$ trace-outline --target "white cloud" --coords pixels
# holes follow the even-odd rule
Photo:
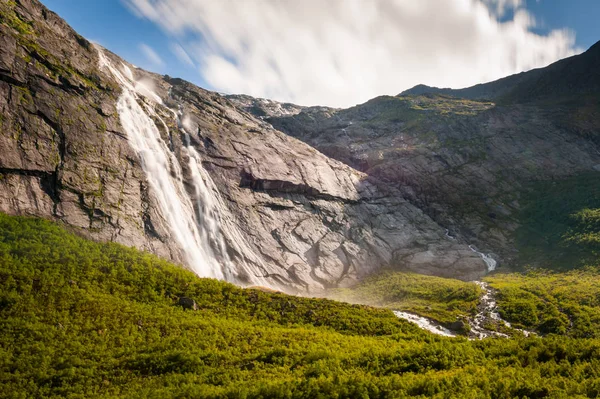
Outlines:
[[[170,47],[170,48],[172,52],[177,58],[180,62],[187,65],[187,66],[194,67],[194,62],[186,51],[180,44],[176,43],[172,43]]]
[[[514,73],[546,65],[558,59],[576,53],[574,33],[568,30],[555,30],[541,36],[530,31],[536,21],[519,0],[301,0],[124,0],[138,15],[143,16],[186,43],[186,52],[198,61],[204,80],[215,90],[233,93],[240,93],[309,105],[318,104],[336,106],[352,105],[382,94],[394,94],[420,83],[437,86],[458,88],[496,79]],[[510,19],[500,23],[498,19],[510,9],[515,13]]]
[[[164,62],[161,58],[151,47],[144,43],[142,43],[138,46],[143,53],[149,62],[155,66],[163,66]]]

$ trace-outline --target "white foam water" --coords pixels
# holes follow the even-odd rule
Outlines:
[[[160,133],[153,121],[137,102],[137,97],[133,91],[124,89],[117,103],[117,108],[122,126],[128,135],[130,145],[140,157],[148,181],[162,213],[170,228],[171,232],[183,251],[191,268],[200,276],[206,277],[223,278],[224,275],[210,248],[202,239],[196,222],[192,204],[185,190],[180,166],[160,136]]]
[[[457,334],[446,328],[424,317],[419,316],[411,313],[400,311],[392,311],[398,317],[406,320],[418,326],[422,329],[438,335],[449,337],[456,337]]]
[[[469,247],[472,251],[476,253],[482,258],[486,265],[488,273],[496,269],[497,261],[489,254],[487,254],[487,255],[483,253],[478,251],[473,245],[469,245]]]
[[[181,165],[171,150],[173,146],[171,133],[167,125],[156,111],[157,105],[162,103],[161,99],[148,85],[135,81],[131,70],[125,64],[118,69],[99,47],[100,67],[108,70],[120,84],[123,90],[117,102],[117,108],[122,126],[127,134],[131,146],[139,156],[153,195],[174,239],[183,251],[188,265],[199,276],[237,281],[237,275],[233,263],[229,255],[223,232],[226,230],[233,245],[242,258],[242,271],[244,271],[244,282],[268,286],[257,265],[261,265],[261,260],[254,256],[221,198],[210,176],[203,167],[200,156],[190,143],[189,134],[181,122],[182,111],[172,111],[178,122],[179,127],[185,138],[185,145],[181,150],[188,159],[188,167],[195,192],[191,197],[185,188]],[[153,119],[159,120],[169,135],[169,147],[163,140]],[[225,226],[222,226],[222,214],[226,215]],[[254,263],[244,262],[249,257]]]
[[[236,261],[237,269],[243,271],[246,279],[251,276],[252,283],[263,286],[271,285],[262,277],[263,272],[258,265],[262,265],[262,260],[256,256],[238,227],[233,216],[224,202],[212,178],[203,166],[201,157],[197,150],[191,145],[190,134],[197,129],[192,124],[189,118],[184,116],[183,109],[180,105],[177,111],[173,111],[178,126],[184,137],[184,145],[182,149],[188,158],[188,167],[191,173],[192,181],[194,186],[197,212],[200,218],[200,224],[206,227],[202,231],[204,235],[204,240],[209,241],[219,254],[221,262],[224,266],[225,278],[231,282],[239,279],[230,272],[235,268],[227,249],[226,236],[230,247],[238,254]]]
[[[514,328],[511,324],[502,318],[498,312],[497,305],[492,290],[487,283],[480,281],[474,281],[484,292],[480,300],[480,304],[478,307],[478,312],[475,316],[468,319],[470,327],[469,340],[479,340],[492,337],[505,338],[509,338],[509,335],[486,328],[485,323],[490,320],[498,322],[509,328],[519,331],[526,336],[535,335],[535,333],[525,330]],[[432,320],[411,313],[400,311],[392,311],[398,317],[414,323],[422,329],[438,335],[449,337],[457,337],[458,334],[442,326],[438,323]]]
[[[477,314],[469,320],[471,329],[470,333],[477,339],[481,339],[494,336],[508,338],[508,335],[494,331],[485,328],[485,324],[488,319],[491,319],[502,323],[509,327],[511,326],[501,318],[497,310],[497,305],[492,292],[487,283],[480,281],[474,281],[484,292],[484,293],[480,300],[479,310]]]
[[[471,331],[476,337],[480,339],[492,336],[507,338],[508,335],[494,331],[489,330],[484,327],[485,322],[488,318],[494,321],[501,323],[508,328],[519,331],[526,336],[535,335],[535,333],[525,330],[513,327],[510,322],[502,319],[498,311],[497,304],[489,284],[481,281],[474,281],[484,292],[484,294],[480,300],[479,312],[474,318],[470,319]]]

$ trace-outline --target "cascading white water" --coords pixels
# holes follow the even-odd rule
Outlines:
[[[485,326],[490,321],[503,324],[507,328],[518,331],[527,337],[535,334],[535,333],[513,327],[510,323],[503,319],[498,312],[497,305],[494,296],[493,291],[486,282],[479,281],[474,281],[483,291],[483,295],[481,296],[477,314],[468,318],[470,328],[469,335],[469,340],[479,340],[492,337],[505,338],[510,338],[507,334],[492,330]],[[439,335],[450,337],[456,337],[458,334],[442,326],[438,323],[432,320],[411,313],[400,311],[394,311],[394,314],[398,317],[414,323],[422,329],[433,333]]]
[[[489,284],[481,281],[473,281],[484,291],[484,295],[480,299],[479,313],[471,319],[470,318],[471,331],[476,337],[480,339],[492,336],[507,338],[508,335],[494,331],[485,328],[485,324],[488,319],[498,322],[511,329],[519,331],[525,336],[535,335],[535,333],[526,330],[515,328],[506,320],[502,319],[498,311],[497,304],[492,290],[489,286]]]
[[[434,333],[434,334],[449,337],[456,337],[457,334],[442,326],[424,317],[419,316],[411,313],[400,311],[392,311],[398,317],[406,320],[419,326],[422,329]]]
[[[161,138],[160,133],[152,120],[138,103],[136,93],[125,88],[117,103],[117,108],[123,128],[127,132],[130,144],[140,157],[141,161],[149,183],[172,233],[184,252],[191,267],[198,275],[205,277],[224,278],[223,273],[210,248],[203,240],[198,230],[192,205],[185,191],[180,167]]]
[[[110,62],[99,48],[101,67],[108,69],[121,85],[123,90],[117,102],[117,108],[122,126],[126,132],[131,146],[139,156],[149,184],[172,234],[184,253],[188,264],[195,273],[202,277],[225,278],[222,267],[216,258],[206,237],[205,230],[214,231],[214,225],[210,225],[205,229],[199,229],[200,223],[198,223],[192,202],[185,189],[180,165],[161,137],[158,129],[149,114],[157,116],[154,109],[156,103],[161,103],[160,97],[146,87],[137,85],[129,68],[123,65],[124,74]],[[145,112],[139,102],[143,103],[146,108]]]
[[[469,247],[472,251],[476,253],[482,258],[485,263],[487,267],[487,271],[490,272],[494,270],[495,270],[497,264],[496,260],[492,258],[489,254],[487,255],[481,252],[477,251],[477,250],[473,245],[469,245]]]
[[[501,318],[498,312],[496,302],[493,296],[493,294],[487,283],[480,281],[474,281],[484,292],[480,300],[479,310],[477,314],[470,319],[471,333],[476,338],[481,339],[494,336],[499,337],[508,338],[508,335],[495,331],[490,330],[485,327],[485,325],[488,319],[503,323],[505,326],[510,327],[510,324],[502,319]]]
[[[483,253],[478,251],[474,246],[475,245],[469,245],[470,250],[474,252],[480,256],[485,263],[488,272],[494,271],[497,265],[497,261],[489,254],[487,254],[487,255]],[[456,241],[456,237],[455,237],[451,235],[450,236],[449,229],[445,229],[445,236],[450,239],[454,241]]]
[[[200,155],[190,143],[190,133],[193,129],[183,116],[182,106],[176,111],[164,106],[162,99],[147,86],[140,82],[136,82],[131,71],[126,65],[122,65],[122,71],[115,67],[99,47],[98,51],[102,68],[108,69],[121,85],[123,90],[117,104],[117,110],[132,147],[140,157],[153,193],[175,239],[184,252],[188,265],[198,276],[224,279],[234,282],[239,282],[239,272],[243,273],[243,282],[268,286],[272,285],[263,277],[262,260],[256,256],[237,226],[234,218],[224,203],[212,179],[203,166]],[[173,153],[172,133],[163,119],[156,111],[157,104],[163,105],[163,109],[171,111],[185,140],[182,149],[183,158],[187,157],[187,167],[195,192],[190,196],[185,189],[181,165]],[[159,120],[169,136],[169,146],[164,142],[152,118]],[[239,254],[234,265],[228,252],[228,245]]]
[[[184,136],[184,145],[183,149],[188,157],[188,165],[194,186],[197,206],[197,212],[200,217],[200,222],[205,228],[203,229],[204,239],[212,243],[212,247],[217,249],[220,256],[221,262],[225,264],[224,270],[226,279],[233,282],[237,278],[229,273],[234,267],[227,250],[225,239],[227,236],[229,244],[240,256],[236,261],[238,270],[243,270],[247,277],[252,276],[253,283],[266,286],[270,285],[264,278],[260,277],[264,272],[257,267],[262,264],[262,260],[256,256],[237,226],[231,213],[224,203],[211,177],[203,167],[201,156],[191,144],[190,135],[195,129],[189,118],[184,117],[182,106],[177,111],[173,111],[179,128]],[[247,263],[246,258],[252,261]]]

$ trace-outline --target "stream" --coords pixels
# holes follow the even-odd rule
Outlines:
[[[510,336],[496,331],[490,330],[485,327],[488,322],[500,323],[510,328],[510,324],[501,318],[498,312],[496,303],[493,292],[487,283],[480,281],[473,281],[485,292],[480,299],[480,303],[478,306],[478,311],[476,315],[468,319],[471,327],[471,330],[469,334],[470,338],[481,339],[493,336],[507,338]]]
[[[507,334],[502,333],[486,328],[487,324],[501,324],[508,328],[513,328],[510,323],[502,319],[498,312],[493,290],[489,286],[489,284],[482,281],[472,281],[476,284],[483,290],[484,294],[481,296],[476,315],[466,319],[470,326],[469,339],[482,339],[490,337],[495,337],[510,338]],[[459,334],[442,326],[441,324],[427,318],[410,313],[401,311],[393,311],[396,316],[411,322],[423,329],[438,335],[454,337],[458,336]],[[486,254],[478,251],[474,245],[469,245],[469,249],[480,256],[485,263],[488,272],[495,270],[497,263],[491,254]],[[450,234],[449,229],[445,229],[445,236],[452,241],[457,238]],[[522,332],[526,337],[532,333],[524,330],[514,329]]]
[[[495,259],[490,255],[492,254],[487,254],[487,255],[483,253],[478,251],[473,245],[469,245],[469,247],[472,251],[476,253],[482,258],[486,265],[488,273],[494,270],[495,270],[497,263]]]
[[[455,337],[458,335],[456,333],[429,319],[411,313],[400,311],[392,311],[398,317],[414,323],[422,329],[438,335],[449,337]]]
[[[510,323],[502,319],[498,312],[493,290],[489,287],[488,283],[480,281],[472,281],[476,284],[485,292],[480,299],[476,315],[468,318],[467,319],[471,329],[467,337],[471,340],[478,340],[491,337],[509,338],[509,335],[486,328],[487,323],[496,324],[501,324],[508,328],[520,331],[523,335],[528,336],[533,335],[534,333],[512,327]],[[422,329],[438,335],[449,337],[456,337],[461,335],[444,327],[439,323],[430,319],[407,312],[401,311],[394,311],[394,315],[417,325]]]

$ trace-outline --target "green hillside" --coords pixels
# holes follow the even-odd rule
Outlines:
[[[475,314],[479,299],[483,292],[476,284],[459,280],[388,270],[383,270],[366,278],[354,287],[333,290],[329,297],[352,303],[362,303],[397,310],[407,311],[436,320],[441,323],[448,325],[456,321],[458,317]]]
[[[310,398],[323,397],[354,398],[433,397],[446,398],[597,397],[600,393],[600,340],[570,338],[556,335],[543,338],[473,341],[434,337],[397,318],[388,310],[237,288],[230,284],[201,278],[155,257],[119,245],[94,243],[72,235],[45,220],[0,216],[0,396],[11,398],[94,398],[98,397],[215,398]],[[199,310],[184,310],[176,304],[181,296],[195,299]]]
[[[493,288],[498,289],[498,301],[501,317],[513,323],[517,327],[535,331],[541,334],[563,334],[575,337],[590,338],[600,338],[600,269],[587,267],[560,273],[546,270],[532,270],[524,274],[500,274],[487,278]]]

